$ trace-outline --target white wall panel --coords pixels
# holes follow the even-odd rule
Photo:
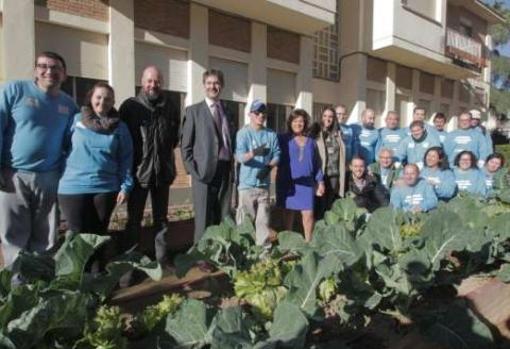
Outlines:
[[[279,70],[272,69],[268,69],[267,76],[267,98],[269,103],[281,104],[290,105],[294,106],[296,102],[296,74]]]
[[[36,52],[47,51],[54,51],[63,56],[66,61],[68,75],[97,79],[108,80],[108,38],[106,35],[79,30],[42,22],[36,22]]]
[[[187,93],[187,53],[186,51],[139,42],[135,42],[135,59],[136,73],[135,77],[137,86],[139,85],[142,72],[145,67],[149,65],[155,65],[161,70],[164,77],[164,89]]]
[[[210,68],[219,69],[224,73],[225,83],[224,89],[222,93],[222,98],[229,100],[240,102],[246,102],[249,90],[248,81],[248,65],[244,63],[236,62],[224,59],[214,57],[210,57],[209,63]]]

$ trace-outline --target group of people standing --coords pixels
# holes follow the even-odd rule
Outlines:
[[[118,110],[114,109],[115,95],[112,86],[100,81],[90,89],[80,111],[71,97],[60,89],[66,78],[66,64],[64,58],[54,52],[42,52],[36,57],[33,80],[19,80],[6,83],[0,94],[0,235],[4,265],[10,268],[20,251],[42,252],[51,250],[56,241],[61,212],[70,232],[103,234],[107,232],[111,216],[116,205],[127,203],[128,218],[121,246],[126,249],[135,246],[141,240],[141,226],[147,198],[150,192],[154,228],[157,232],[155,240],[155,256],[162,263],[165,259],[169,187],[176,175],[174,149],[179,143],[180,116],[178,109],[163,92],[163,76],[156,66],[146,66],[141,77],[141,88],[139,94],[123,102]],[[98,256],[100,264],[106,262]]]
[[[506,184],[506,175],[503,171],[504,157],[493,152],[489,134],[477,123],[477,115],[465,112],[459,116],[459,129],[448,133],[443,129],[447,118],[439,112],[434,116],[434,126],[424,122],[426,110],[416,107],[410,128],[402,130],[397,112],[387,112],[385,128],[375,129],[375,112],[369,108],[363,111],[360,124],[347,124],[348,114],[345,106],[324,109],[319,122],[313,123],[306,110],[294,109],[287,119],[287,131],[279,135],[266,127],[267,106],[258,99],[249,105],[249,123],[236,131],[233,116],[220,98],[225,83],[222,71],[211,69],[203,73],[204,101],[187,107],[181,124],[179,110],[163,92],[163,76],[156,66],[148,66],[142,71],[140,93],[121,103],[119,110],[115,110],[115,92],[109,84],[100,82],[92,87],[81,110],[60,88],[66,77],[66,61],[55,52],[43,52],[36,57],[33,80],[8,82],[3,88],[0,97],[0,231],[4,265],[10,266],[21,250],[40,252],[50,250],[55,244],[60,210],[72,233],[106,233],[112,213],[117,204],[127,203],[128,220],[122,240],[125,248],[134,246],[141,241],[141,224],[147,199],[150,194],[155,236],[155,258],[162,263],[166,260],[167,218],[170,186],[176,175],[174,149],[180,144],[184,166],[191,176],[196,242],[208,227],[231,215],[235,165],[239,166],[237,221],[252,219],[255,223],[257,244],[269,247],[270,194],[271,172],[276,167],[276,206],[281,209],[286,228],[292,229],[296,213],[300,212],[305,239],[311,240],[315,220],[323,215],[338,197],[353,196],[357,204],[371,211],[388,204],[407,210],[426,211],[436,206],[438,200],[448,200],[459,191],[469,191],[485,197]]]

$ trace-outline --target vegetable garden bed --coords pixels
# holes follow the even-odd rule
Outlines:
[[[119,276],[134,267],[157,280],[163,275],[160,267],[141,256],[129,254],[110,264],[106,273],[91,275],[84,271],[86,261],[105,238],[91,235],[76,236],[68,239],[54,257],[22,255],[18,262],[18,270],[29,283],[12,290],[9,285],[10,272],[0,271],[0,348],[323,348],[384,348],[395,349],[470,348],[506,348],[509,342],[510,296],[510,257],[509,242],[510,202],[508,193],[503,193],[488,203],[469,196],[461,196],[427,214],[411,215],[385,208],[379,209],[369,217],[349,199],[338,200],[322,221],[317,223],[312,243],[306,243],[299,233],[281,232],[273,249],[268,254],[254,244],[252,224],[237,226],[231,221],[209,228],[197,245],[174,260],[178,277],[170,276],[159,282],[142,284],[133,289],[111,294]],[[198,273],[193,268],[197,260],[207,260],[218,268],[218,273],[207,275]]]

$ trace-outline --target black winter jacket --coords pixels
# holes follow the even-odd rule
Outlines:
[[[352,173],[348,172],[346,177],[346,184],[345,188],[346,192],[346,196],[352,196],[357,206],[365,208],[370,212],[372,212],[378,208],[384,206],[388,206],[389,202],[389,193],[385,187],[382,184],[379,176],[375,174],[366,174],[366,185],[361,191],[353,181]]]
[[[143,187],[147,187],[151,185],[171,185],[176,175],[174,149],[178,144],[180,119],[177,107],[167,98],[163,94],[153,103],[149,102],[141,93],[136,97],[130,98],[123,102],[119,110],[122,120],[128,125],[133,141],[133,173],[136,181]]]

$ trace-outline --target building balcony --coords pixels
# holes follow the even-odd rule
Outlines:
[[[317,31],[335,23],[335,18],[337,10],[337,0],[252,0],[248,1],[230,0],[193,0],[194,2],[223,11],[265,23],[283,29],[306,35],[311,35]]]
[[[488,58],[486,54],[486,50],[481,43],[451,28],[446,28],[445,55],[453,60],[453,62],[463,66],[479,69],[486,67]]]
[[[398,0],[373,0],[372,19],[372,39],[369,48],[370,54],[396,63],[453,79],[463,79],[477,76],[479,72],[466,64],[457,64],[460,58],[467,59],[469,53],[473,55],[472,60],[481,57],[482,51],[481,47],[475,48],[472,42],[451,33],[446,37],[446,0],[430,0],[429,4],[435,5],[423,7],[424,1]],[[459,56],[453,57],[453,53]]]

